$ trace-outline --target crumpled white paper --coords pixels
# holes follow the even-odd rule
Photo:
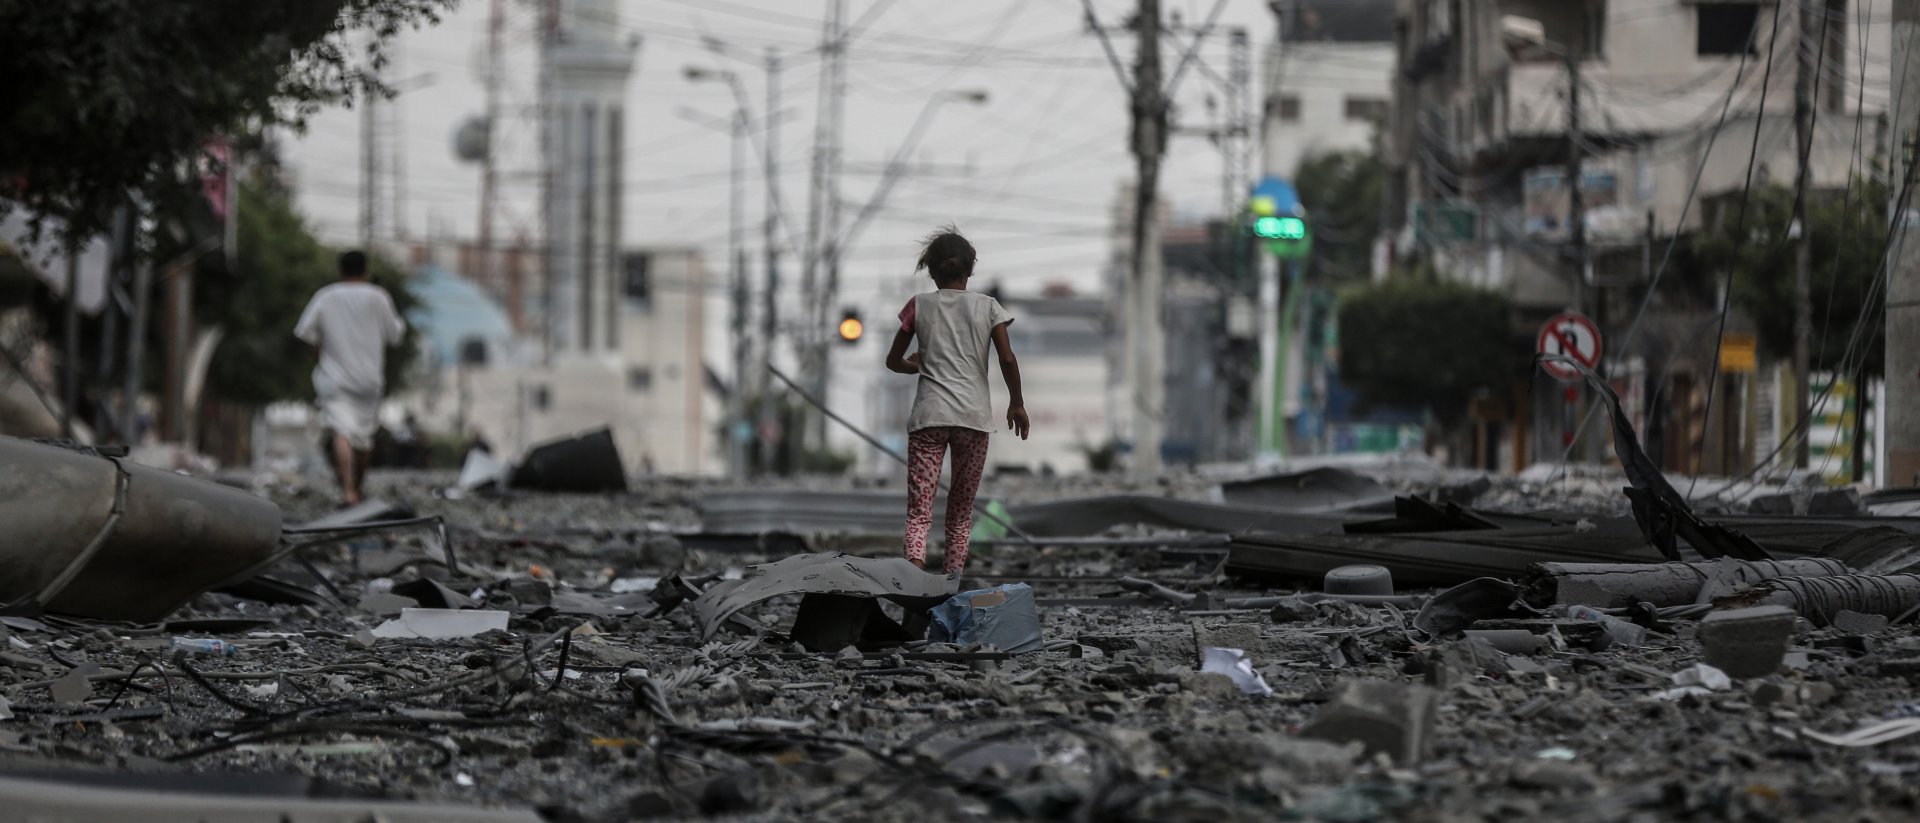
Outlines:
[[[1253,669],[1251,661],[1241,649],[1213,647],[1203,647],[1201,672],[1226,675],[1238,686],[1243,694],[1256,694],[1270,697],[1274,692],[1264,681],[1261,675]]]

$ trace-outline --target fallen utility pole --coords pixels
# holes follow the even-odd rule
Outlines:
[[[1742,608],[1755,605],[1769,604],[1789,607],[1818,626],[1827,625],[1840,610],[1883,616],[1897,620],[1907,618],[1920,611],[1920,575],[1894,574],[1783,578],[1763,581],[1750,590],[1714,600],[1715,608]]]
[[[895,451],[833,411],[787,376],[776,368],[769,367],[769,373],[784,383],[800,397],[819,411],[826,417],[843,426],[870,445],[886,454],[903,465],[911,466],[905,456]],[[1007,529],[1012,534],[1031,546],[1034,542],[1032,538],[1009,521],[993,513],[977,495],[973,506],[979,514]],[[940,484],[941,491],[949,491],[949,484],[943,480]]]
[[[1601,608],[1619,608],[1646,601],[1657,607],[1693,605],[1717,583],[1739,588],[1762,580],[1785,577],[1823,577],[1849,575],[1852,571],[1844,562],[1831,558],[1807,558],[1794,560],[1749,562],[1726,559],[1711,562],[1639,564],[1539,563],[1533,566],[1523,587],[1527,601],[1537,606],[1560,605],[1583,605]]]

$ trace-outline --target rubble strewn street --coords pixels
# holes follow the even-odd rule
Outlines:
[[[1766,606],[1785,619],[1776,642],[1741,612],[1666,617],[1661,610],[1609,609],[1643,638],[1626,644],[1549,602],[1500,604],[1467,635],[1428,636],[1405,606],[1299,598],[1278,608],[1233,607],[1236,600],[1320,589],[1254,584],[1219,573],[1225,550],[1155,549],[1183,543],[1168,529],[1120,526],[1123,547],[998,543],[978,552],[962,587],[1024,580],[1035,588],[1043,643],[1029,653],[921,642],[815,652],[786,639],[800,601],[794,595],[751,606],[708,641],[675,586],[720,584],[781,556],[744,542],[703,540],[699,506],[706,494],[774,494],[775,490],[665,481],[606,496],[515,491],[444,499],[451,474],[375,473],[370,492],[393,512],[443,517],[457,573],[430,528],[375,531],[311,550],[268,574],[330,595],[322,606],[274,604],[209,592],[156,624],[46,616],[6,618],[0,739],[7,771],[218,793],[220,775],[293,775],[311,781],[247,789],[277,797],[371,798],[461,808],[523,809],[549,821],[745,815],[846,818],[1193,819],[1223,815],[1295,819],[1897,819],[1913,814],[1920,736],[1853,745],[1843,735],[1914,715],[1911,678],[1920,675],[1920,639],[1909,618],[1852,628]],[[405,608],[446,606],[505,614],[505,627],[424,639],[378,637],[375,629]],[[303,482],[271,480],[260,485],[295,524],[329,513],[331,498]],[[873,534],[800,534],[810,550],[897,556]],[[1209,650],[1235,649],[1270,695],[1201,668]],[[1133,575],[1197,597],[1178,607],[1121,587]],[[1592,509],[1552,515],[1607,524],[1624,512]],[[1502,631],[1538,638],[1518,646],[1488,640]],[[987,491],[1016,499],[1026,491],[1011,480]],[[1725,641],[1704,628],[1738,622]]]
[[[1904,242],[1920,221],[1920,0],[977,0],[174,0],[15,0],[0,23],[0,823],[621,823],[640,820],[1743,823],[1920,821],[1920,244]]]

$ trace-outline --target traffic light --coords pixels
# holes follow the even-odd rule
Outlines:
[[[1307,235],[1306,222],[1299,217],[1285,216],[1263,216],[1254,221],[1254,233],[1261,238],[1275,240],[1303,240]]]
[[[1311,252],[1312,234],[1307,212],[1290,182],[1277,177],[1266,177],[1252,188],[1248,202],[1248,212],[1252,219],[1249,227],[1253,236],[1263,241],[1269,253],[1283,260],[1305,259]]]
[[[860,318],[858,310],[849,308],[844,310],[837,328],[840,341],[846,345],[853,345],[858,343],[864,333],[864,325]]]

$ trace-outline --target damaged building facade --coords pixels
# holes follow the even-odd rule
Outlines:
[[[1392,257],[1400,267],[1428,266],[1446,276],[1510,295],[1516,337],[1529,339],[1546,318],[1568,308],[1593,316],[1609,340],[1606,365],[1655,453],[1673,471],[1737,473],[1774,448],[1793,425],[1791,371],[1772,364],[1714,363],[1714,329],[1701,330],[1717,313],[1716,285],[1726,274],[1693,263],[1689,246],[1702,232],[1734,223],[1747,187],[1793,182],[1797,167],[1794,104],[1798,6],[1818,15],[1823,42],[1804,45],[1817,73],[1815,123],[1808,157],[1811,197],[1844,197],[1851,180],[1885,173],[1892,5],[1886,0],[1826,0],[1814,3],[1582,0],[1400,0],[1396,10],[1397,63],[1388,144],[1393,171],[1388,207]],[[1557,457],[1565,443],[1564,400],[1556,387],[1518,382],[1474,409],[1477,422],[1499,423],[1499,465],[1510,469]],[[1569,161],[1579,157],[1584,233],[1570,231]],[[1736,309],[1726,329],[1751,341],[1752,323]],[[1830,446],[1844,433],[1823,423],[1815,440]],[[1727,373],[1710,404],[1706,387],[1717,368]],[[1711,405],[1715,416],[1704,421],[1695,413]]]

